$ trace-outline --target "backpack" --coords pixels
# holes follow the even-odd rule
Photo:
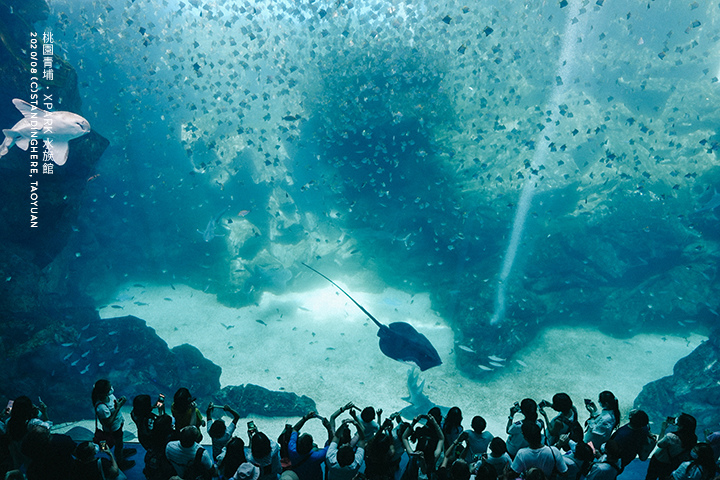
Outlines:
[[[144,458],[145,469],[143,469],[143,473],[148,480],[167,480],[176,474],[176,471],[165,455],[163,451],[153,449],[149,449]]]
[[[582,442],[584,435],[584,430],[581,424],[576,420],[571,421],[569,427],[569,438],[577,443]]]
[[[185,471],[185,473],[182,478],[185,480],[211,480],[213,476],[212,468],[208,470],[202,463],[202,458],[205,451],[203,447],[199,447],[193,460],[188,466]]]

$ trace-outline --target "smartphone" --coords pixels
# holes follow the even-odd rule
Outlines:
[[[251,430],[256,430],[256,427],[253,421],[248,421],[247,424],[249,432]]]
[[[670,424],[674,424],[676,419],[674,418],[676,417],[667,417],[666,420],[667,423]]]
[[[103,451],[107,450],[107,442],[103,440],[104,441],[100,441],[99,446],[101,451]]]
[[[14,401],[15,400],[9,400],[7,404],[5,412],[7,413],[5,414],[9,414],[11,413]]]
[[[159,408],[163,406],[164,404],[165,398],[164,394],[159,394],[158,399],[156,403],[156,407]]]

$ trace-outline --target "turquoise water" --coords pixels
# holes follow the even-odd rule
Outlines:
[[[407,365],[385,357],[377,347],[376,328],[358,309],[331,287],[279,295],[265,294],[257,305],[240,308],[229,308],[217,302],[215,296],[178,284],[173,289],[160,285],[146,285],[142,288],[128,284],[118,289],[114,305],[123,307],[123,313],[141,317],[172,347],[186,343],[194,344],[212,362],[222,367],[221,385],[258,384],[273,390],[289,391],[312,396],[320,413],[333,411],[350,401],[360,405],[373,405],[390,413],[408,408]],[[457,357],[463,351],[456,342],[450,320],[433,311],[428,293],[409,294],[401,291],[388,289],[374,292],[358,291],[355,297],[386,322],[408,321],[434,342],[444,364],[417,374],[425,384],[423,392],[432,402],[445,407],[460,406],[467,421],[477,414],[486,418],[489,432],[504,437],[507,414],[512,403],[526,397],[550,399],[558,391],[565,391],[575,399],[594,397],[603,389],[610,387],[619,400],[621,411],[627,414],[632,408],[633,401],[646,383],[672,373],[675,362],[690,353],[705,338],[699,335],[683,337],[642,334],[629,339],[612,338],[593,328],[562,327],[548,329],[529,346],[520,350],[489,378],[479,382],[471,380],[458,368]],[[294,419],[279,418],[255,418],[256,423],[269,432],[279,432]],[[107,306],[99,311],[103,319],[117,316],[117,309]],[[307,426],[322,438],[324,428],[318,423]],[[492,359],[478,360],[491,367]],[[385,303],[390,297],[397,305]]]
[[[717,149],[720,8],[704,2],[534,2],[268,1],[52,1],[48,24],[77,72],[85,119],[111,143],[88,186],[69,249],[68,274],[79,290],[92,296],[99,307],[115,304],[144,318],[133,284],[152,285],[168,297],[181,288],[211,297],[213,308],[236,308],[234,322],[258,329],[253,309],[274,295],[285,306],[328,286],[301,267],[303,261],[348,284],[350,292],[401,292],[371,299],[365,307],[419,326],[429,326],[410,301],[415,294],[443,327],[423,331],[453,370],[451,377],[478,387],[482,381],[510,380],[524,354],[543,344],[546,332],[567,327],[601,339],[692,338],[695,347],[718,318],[716,190],[720,185]],[[379,354],[373,330],[350,337],[373,354],[379,368],[394,371],[388,398],[402,395],[407,367]],[[167,302],[158,301],[168,333],[184,328]],[[269,388],[283,387],[270,369],[253,374]],[[276,334],[299,351],[313,339],[294,340],[282,327]],[[282,363],[284,348],[265,339],[267,352]],[[314,377],[341,364],[316,360]],[[580,355],[577,369],[590,372],[595,364]],[[333,311],[339,318],[359,313],[343,306]],[[306,331],[313,320],[300,316],[295,326]],[[536,362],[554,365],[549,349]],[[629,408],[639,383],[622,400]]]

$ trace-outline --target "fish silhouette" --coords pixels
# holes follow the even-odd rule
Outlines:
[[[445,416],[450,408],[444,406],[438,405],[431,401],[427,395],[423,392],[425,381],[421,379],[417,370],[413,368],[407,371],[407,378],[408,396],[401,399],[411,404],[399,411],[404,418],[413,418],[419,415],[427,414],[430,409],[437,406]]]
[[[720,195],[715,188],[713,196],[700,208],[693,213],[697,213],[705,211],[709,211],[713,212],[716,208],[720,206]]]
[[[394,322],[387,326],[381,323],[339,286],[328,277],[303,262],[302,264],[327,280],[344,294],[364,313],[378,326],[379,346],[384,355],[396,360],[415,364],[422,371],[442,364],[439,354],[428,339],[423,335],[415,330],[413,326],[405,322]]]
[[[23,150],[27,150],[30,144],[31,138],[42,139],[47,141],[52,154],[52,160],[58,165],[63,166],[67,160],[69,149],[69,140],[82,136],[90,132],[90,124],[84,117],[71,112],[65,111],[49,112],[38,108],[20,99],[15,98],[12,102],[24,117],[10,129],[2,129],[5,138],[0,148],[0,158],[9,152],[9,148],[16,144]]]
[[[221,212],[215,216],[210,219],[205,229],[202,231],[198,229],[197,232],[202,235],[204,241],[209,242],[216,237],[221,237],[225,235],[216,234],[215,231],[218,223],[223,215],[228,211],[229,207],[227,207]]]

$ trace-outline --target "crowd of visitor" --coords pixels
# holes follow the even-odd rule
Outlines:
[[[597,403],[586,398],[585,406],[589,416],[581,425],[577,408],[567,394],[561,392],[538,404],[529,397],[511,406],[505,433],[497,436],[487,431],[485,418],[474,415],[467,430],[463,426],[463,414],[457,406],[443,413],[438,406],[408,422],[396,412],[383,419],[383,411],[369,406],[361,409],[349,402],[326,418],[310,411],[294,425],[287,425],[275,440],[248,421],[246,436],[235,435],[240,415],[229,406],[208,405],[204,417],[190,391],[181,387],[175,394],[168,416],[162,394],[154,404],[149,395],[137,395],[133,400],[131,418],[137,427],[138,441],[145,451],[143,475],[149,480],[355,480],[518,480],[614,480],[634,459],[649,460],[645,480],[719,480],[717,464],[720,451],[720,432],[704,432],[705,442],[698,442],[695,417],[685,413],[663,421],[657,436],[650,431],[648,414],[641,410],[632,410],[623,426],[616,397],[609,391],[600,392]],[[77,444],[67,435],[51,433],[46,407],[40,400],[37,406],[26,396],[16,398],[8,407],[0,425],[0,467],[8,480],[120,480],[135,466],[136,449],[123,446],[125,420],[121,412],[126,397],[117,398],[109,381],[102,379],[96,382],[91,395],[96,421],[95,439]],[[302,428],[311,420],[321,421],[328,438],[315,439]],[[232,417],[228,424],[221,417]]]

